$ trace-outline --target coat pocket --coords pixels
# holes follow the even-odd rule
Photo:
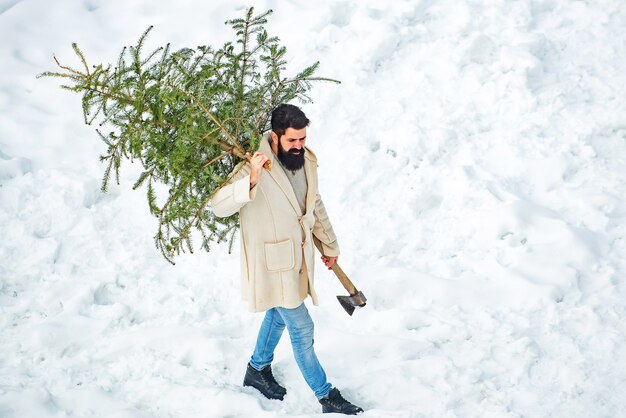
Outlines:
[[[266,267],[268,271],[273,272],[287,271],[293,269],[295,264],[294,249],[293,243],[291,239],[289,239],[276,243],[264,243]]]

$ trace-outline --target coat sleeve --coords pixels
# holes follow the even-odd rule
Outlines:
[[[329,219],[324,205],[320,195],[317,194],[314,211],[315,221],[312,233],[321,241],[325,256],[339,256],[339,247],[336,236]]]
[[[214,195],[211,200],[211,206],[214,212],[217,217],[226,217],[232,215],[237,212],[246,204],[255,199],[258,183],[254,188],[250,189],[250,171],[248,163],[241,163],[244,165],[236,167],[235,172],[230,181],[219,189]]]

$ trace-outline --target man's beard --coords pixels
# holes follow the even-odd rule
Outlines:
[[[287,151],[282,147],[280,139],[278,141],[278,152],[277,156],[280,162],[288,169],[294,171],[298,170],[302,168],[304,164],[304,157],[305,151],[304,147],[299,150],[293,148]],[[296,154],[297,151],[300,154]]]

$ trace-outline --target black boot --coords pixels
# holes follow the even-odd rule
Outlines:
[[[243,386],[250,386],[255,388],[261,392],[266,398],[271,399],[283,400],[286,393],[286,389],[277,383],[271,371],[271,365],[269,365],[260,371],[258,371],[248,364],[243,384]]]
[[[354,405],[342,397],[338,389],[334,388],[330,391],[329,396],[319,400],[323,407],[323,413],[340,413],[348,415],[355,415],[363,411],[363,409],[359,407]]]

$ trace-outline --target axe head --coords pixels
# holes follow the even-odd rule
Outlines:
[[[346,296],[337,296],[338,301],[348,314],[351,316],[357,307],[362,307],[366,305],[366,298],[361,291],[357,291],[354,295]]]

